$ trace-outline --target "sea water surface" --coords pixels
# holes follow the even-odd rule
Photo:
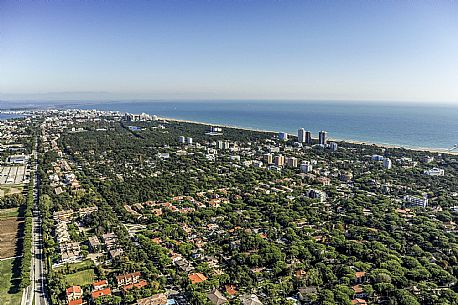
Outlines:
[[[331,139],[349,140],[390,145],[396,145],[411,148],[430,148],[446,150],[458,143],[458,106],[442,105],[419,105],[392,103],[332,102],[321,102],[243,101],[229,101],[152,101],[112,102],[98,103],[78,106],[83,109],[112,110],[133,113],[146,113],[171,118],[265,130],[282,131],[297,135],[297,128],[304,128],[311,131],[313,136],[317,137],[318,130],[327,130]]]
[[[12,114],[0,113],[0,121],[3,120],[18,118],[23,117],[22,115],[14,114]]]

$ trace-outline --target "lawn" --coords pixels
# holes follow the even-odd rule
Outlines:
[[[85,270],[70,274],[64,276],[67,283],[68,286],[75,285],[85,286],[89,285],[94,281],[95,277],[94,270],[92,269],[89,269]]]
[[[9,209],[0,209],[0,219],[2,219],[13,218],[18,216],[18,208],[11,208]]]
[[[0,261],[0,299],[2,305],[19,305],[21,302],[22,294],[22,290],[18,288],[19,283],[19,279],[12,280],[12,271],[14,259],[10,259],[6,260]],[[13,290],[14,292],[10,291]]]
[[[93,262],[93,261],[87,259],[83,261],[78,263],[66,264],[62,266],[55,268],[55,272],[60,272],[60,273],[64,272],[65,273],[69,273],[74,271],[92,268],[95,266]]]

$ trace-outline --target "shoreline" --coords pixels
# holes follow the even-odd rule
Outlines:
[[[379,148],[400,149],[415,151],[428,152],[436,154],[443,154],[458,155],[458,151],[448,151],[444,147],[444,149],[425,147],[405,147],[401,145],[370,142],[347,139],[339,139],[330,137],[329,140],[337,142],[341,142],[358,145],[362,145],[375,146]],[[157,116],[159,120],[163,120],[177,122],[190,123],[208,126],[213,126],[217,127],[239,129],[249,131],[254,131],[258,132],[278,134],[281,131],[268,130],[255,128],[243,127],[233,125],[214,123],[209,123],[198,121],[189,120]]]

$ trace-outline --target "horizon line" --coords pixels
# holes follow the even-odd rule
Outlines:
[[[364,103],[368,104],[373,103],[381,103],[388,104],[397,103],[404,104],[443,105],[458,106],[458,101],[442,100],[435,101],[431,100],[408,100],[402,99],[398,100],[394,99],[357,99],[323,98],[318,98],[314,99],[308,98],[229,98],[20,98],[16,99],[4,98],[0,97],[0,101],[12,103],[21,103],[30,102],[41,103],[45,102],[56,103],[76,103],[74,102],[89,104],[93,103],[126,102],[208,102],[212,101],[217,102],[235,102],[239,101],[262,102],[332,102],[355,103],[359,104]]]

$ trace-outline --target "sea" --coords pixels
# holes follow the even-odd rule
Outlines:
[[[0,121],[10,119],[18,118],[23,117],[23,116],[15,114],[10,114],[0,113]]]
[[[326,130],[331,139],[363,142],[406,147],[407,148],[426,148],[446,151],[458,143],[458,105],[398,103],[392,102],[310,101],[268,101],[236,100],[198,101],[142,101],[86,102],[76,102],[61,104],[42,103],[40,107],[54,107],[109,110],[133,113],[146,113],[162,117],[247,128],[280,132],[285,132],[296,135],[298,128],[303,128],[312,132],[313,137],[317,137],[319,130]]]
[[[405,104],[400,103],[348,102],[304,101],[226,101],[149,101],[115,102],[84,105],[79,108],[86,109],[111,110],[133,113],[146,113],[163,117],[248,128],[281,132],[285,132],[296,135],[299,128],[303,128],[312,132],[312,136],[317,137],[319,130],[326,130],[331,139],[399,146],[410,148],[428,148],[440,150],[446,150],[458,143],[458,106],[445,105]]]

